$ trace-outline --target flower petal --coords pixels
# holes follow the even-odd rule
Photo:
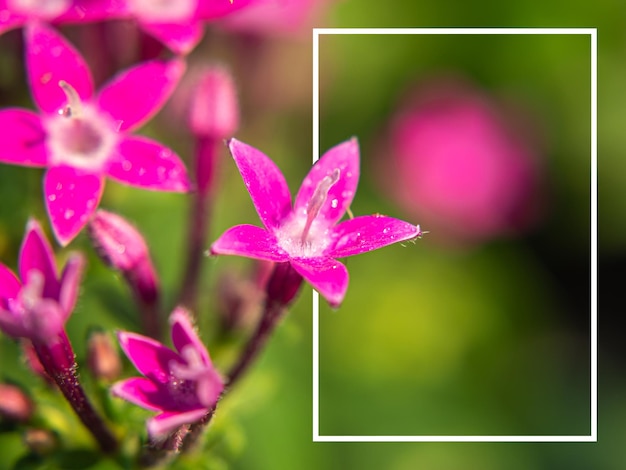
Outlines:
[[[212,364],[207,350],[199,338],[190,320],[188,313],[185,309],[178,307],[172,313],[170,317],[171,331],[172,340],[173,344],[180,354],[186,346],[191,345],[194,350],[199,353],[203,361],[207,366]]]
[[[178,354],[157,341],[141,335],[127,332],[118,332],[118,339],[121,347],[129,359],[135,366],[139,372],[153,381],[161,383],[167,383],[170,378],[170,361],[183,362]]]
[[[114,19],[128,17],[130,13],[126,0],[89,0],[87,7],[81,3],[86,2],[74,1],[72,6],[64,13],[57,18],[55,22],[60,23],[73,22],[81,23]]]
[[[12,12],[8,9],[6,4],[6,0],[0,2],[0,35],[7,31],[17,28],[23,25],[26,21],[26,17],[22,14]]]
[[[185,192],[189,190],[190,185],[186,169],[180,158],[170,149],[150,139],[142,137],[129,137],[122,140],[118,145],[118,157],[112,161],[108,170],[108,175],[120,182],[147,189],[166,191]]]
[[[273,161],[260,151],[235,139],[230,139],[229,148],[259,216],[265,227],[269,230],[279,227],[281,223],[291,211],[291,198],[289,189],[283,175]]]
[[[57,300],[59,292],[59,284],[56,265],[52,249],[39,223],[32,218],[27,225],[26,232],[20,249],[19,260],[19,269],[20,277],[24,283],[28,282],[30,271],[39,271],[43,277],[43,288],[42,297]]]
[[[381,215],[373,215],[369,216],[362,216],[343,221],[334,227],[331,236],[335,242],[326,250],[325,254],[333,258],[337,258],[354,255],[371,251],[395,243],[404,241],[418,237],[422,233],[417,226],[401,220]]]
[[[97,98],[97,103],[100,109],[110,114],[113,120],[119,122],[119,132],[125,132],[130,131],[140,126],[156,114],[173,92],[185,70],[185,62],[179,59],[168,61],[157,60],[146,62],[120,73],[101,89]]]
[[[328,301],[331,306],[335,308],[339,306],[343,300],[348,287],[349,277],[347,269],[342,263],[331,258],[317,257],[319,258],[300,258],[290,260],[292,267],[324,297]]]
[[[295,199],[294,210],[297,214],[306,213],[308,203],[323,178],[332,174],[337,168],[340,172],[339,179],[328,190],[327,197],[317,216],[317,220],[324,220],[327,226],[333,225],[343,216],[353,199],[357,188],[359,177],[359,149],[357,139],[353,138],[328,150],[313,166],[304,180]]]
[[[21,283],[15,273],[6,266],[0,262],[0,299],[15,299],[17,296],[21,287]],[[1,303],[0,306],[1,309]]]
[[[201,408],[183,412],[165,412],[160,414],[155,417],[148,419],[146,423],[149,436],[154,439],[159,439],[164,438],[181,426],[186,424],[190,424],[200,420],[203,416],[207,414],[209,410],[205,408]]]
[[[198,11],[197,16],[204,20],[210,20],[222,17],[248,6],[249,4],[254,3],[253,0],[238,0],[234,1],[230,0],[215,0],[211,1],[198,1]]]
[[[45,146],[45,141],[46,135],[38,115],[30,111],[23,109],[5,109],[0,112],[0,147],[0,161],[5,163],[38,167],[45,166],[47,158]]]
[[[154,37],[160,42],[166,45],[172,52],[185,55],[192,51],[195,46],[200,42],[204,33],[203,23],[196,21],[192,21],[186,24],[168,24],[140,22],[140,27],[148,34]]]
[[[86,100],[93,95],[93,83],[91,74],[83,58],[72,45],[67,42],[65,38],[49,27],[39,22],[32,22],[25,27],[26,56],[27,72],[34,101],[41,110],[47,113],[55,113],[67,103],[67,98],[63,90],[59,85],[59,81],[63,80],[76,90],[81,99]]]
[[[85,257],[80,253],[74,253],[69,257],[61,276],[59,298],[59,303],[67,319],[74,309],[78,294],[80,283],[84,269],[85,263]]]
[[[150,380],[144,377],[135,377],[117,382],[111,386],[110,390],[113,395],[119,397],[143,408],[154,411],[162,411],[164,408],[163,403],[168,401],[169,397],[162,388]]]
[[[254,226],[245,224],[236,226],[229,229],[216,240],[211,246],[210,250],[211,254],[235,255],[264,260],[279,262],[283,262],[288,260],[289,256],[283,249],[278,246],[276,239],[273,235],[264,229]]]
[[[30,331],[24,326],[22,320],[14,315],[12,312],[0,307],[0,330],[10,337],[15,338],[21,338],[30,336]]]
[[[50,167],[44,178],[44,191],[46,207],[48,212],[53,230],[57,239],[61,245],[66,245],[79,233],[98,206],[104,186],[102,177],[91,173],[86,173],[80,170],[66,166]]]

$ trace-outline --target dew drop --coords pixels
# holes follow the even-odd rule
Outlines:
[[[341,195],[342,197],[346,199],[351,197],[352,195],[352,191],[346,190],[344,190]]]
[[[138,176],[142,176],[146,173],[146,169],[142,167],[141,169],[140,167],[138,174],[140,175]]]
[[[51,194],[53,195],[48,196],[48,200],[51,202],[55,201],[57,197],[55,194]]]
[[[132,168],[132,164],[130,161],[126,160],[125,159],[122,163],[122,169],[125,171],[130,171]]]
[[[67,209],[64,214],[64,218],[67,220],[74,216],[74,211],[70,209]]]
[[[62,183],[58,182],[55,188],[58,191],[62,190],[63,186],[62,187]]]
[[[69,191],[71,191],[75,189],[75,185],[74,183],[70,183],[69,187],[68,188]]]
[[[45,85],[45,84],[49,83],[52,78],[52,73],[48,72],[41,75],[40,79],[40,83]]]
[[[384,234],[387,234],[389,232],[389,228],[384,228],[383,231]]]
[[[333,199],[331,202],[331,206],[334,210],[335,209],[338,207],[338,201],[337,199]]]

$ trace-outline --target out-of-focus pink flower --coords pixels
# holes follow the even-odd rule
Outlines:
[[[32,416],[34,409],[34,405],[30,398],[17,386],[5,383],[0,383],[0,397],[3,397],[0,401],[0,417],[3,417],[13,421],[22,422],[27,422]]]
[[[133,333],[123,332],[118,333],[118,339],[123,350],[130,360],[144,377],[129,378],[113,385],[111,392],[115,395],[146,409],[161,412],[156,416],[147,421],[148,433],[152,439],[162,439],[181,426],[196,422],[206,415],[218,401],[223,389],[223,380],[213,366],[208,352],[196,334],[186,311],[178,307],[170,317],[172,340],[177,352],[150,338]]]
[[[77,297],[85,259],[79,254],[73,254],[69,259],[60,277],[58,276],[52,250],[37,221],[31,220],[28,224],[26,234],[19,254],[19,272],[21,280],[8,268],[0,262],[0,329],[10,336],[16,338],[22,337],[30,339],[36,344],[53,345],[65,339],[64,325],[73,310]]]
[[[320,292],[332,306],[338,306],[344,298],[348,284],[348,272],[345,266],[335,259],[367,252],[391,244],[419,237],[421,232],[419,227],[397,219],[380,215],[361,216],[338,223],[349,207],[356,192],[359,176],[359,151],[356,139],[352,139],[336,146],[326,152],[312,168],[303,181],[292,208],[290,192],[283,175],[273,162],[260,151],[232,138],[229,147],[265,229],[250,225],[238,225],[227,230],[210,248],[212,254],[236,255],[282,263],[288,262],[294,270]]]
[[[21,27],[29,21],[38,20],[54,23],[78,23],[96,21],[127,16],[126,0],[0,0],[0,34],[11,29]]]
[[[131,131],[139,127],[158,111],[171,94],[184,71],[186,65],[180,60],[147,62],[123,72],[106,85],[94,97],[92,76],[80,54],[55,31],[39,23],[32,23],[25,29],[27,70],[32,94],[41,114],[22,109],[7,109],[0,111],[0,161],[5,163],[48,168],[44,178],[45,203],[56,238],[64,245],[70,242],[85,225],[99,204],[106,176],[127,184],[148,189],[168,191],[187,191],[189,186],[186,170],[180,158],[170,149],[151,139],[129,135]]]
[[[236,12],[220,21],[220,26],[226,29],[246,33],[250,33],[274,35],[281,34],[293,34],[303,30],[305,25],[310,22],[314,13],[326,1],[314,0],[257,0],[247,8]]]
[[[465,85],[444,82],[422,88],[414,99],[403,105],[392,120],[380,161],[382,184],[409,215],[417,217],[433,232],[438,233],[437,239],[457,242],[477,242],[502,235],[522,227],[528,222],[533,191],[536,189],[537,167],[531,144],[515,137],[506,124],[503,115],[489,98]]]
[[[163,0],[159,1],[151,0],[127,0],[130,15],[135,18],[140,28],[164,44],[174,52],[182,54],[187,54],[194,48],[201,39],[203,34],[203,23],[210,20],[215,20],[247,6],[252,0]]]

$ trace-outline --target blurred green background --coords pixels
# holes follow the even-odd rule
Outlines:
[[[361,147],[361,182],[352,209],[355,215],[380,212],[427,226],[427,221],[413,220],[381,188],[378,172],[384,129],[407,90],[422,79],[447,71],[466,78],[487,96],[512,98],[532,115],[540,135],[543,187],[540,218],[518,237],[500,237],[462,248],[438,243],[436,231],[413,244],[399,245],[345,260],[352,278],[345,302],[337,312],[320,301],[320,434],[330,435],[588,435],[590,431],[590,115],[589,36],[323,36],[320,41],[320,151],[356,135]],[[180,463],[181,468],[288,469],[457,469],[623,469],[626,411],[621,328],[603,328],[599,350],[599,443],[504,444],[414,443],[312,443],[312,354],[311,289],[307,286],[256,365],[224,401],[208,436],[211,457]],[[602,317],[621,317],[623,301],[612,290],[623,276],[626,257],[626,199],[623,193],[625,134],[622,127],[625,102],[626,9],[617,1],[571,2],[379,2],[372,0],[346,0],[327,3],[314,25],[340,27],[598,27],[599,251],[603,282]],[[214,28],[189,62],[218,60],[231,66],[240,92],[242,122],[238,138],[262,150],[278,163],[295,193],[311,162],[311,41],[308,32],[299,37],[262,37],[251,46],[250,39]],[[125,215],[144,232],[163,283],[165,313],[172,309],[183,267],[188,198],[137,190],[108,182],[101,206]],[[72,248],[87,251],[90,261],[79,304],[67,327],[81,365],[85,365],[85,332],[95,324],[107,329],[139,329],[136,310],[122,278],[101,265],[83,234],[66,250],[58,250],[61,261]],[[32,215],[47,223],[42,203],[40,170],[0,166],[0,260],[14,268],[26,220]],[[201,312],[203,332],[215,361],[225,370],[234,357],[234,344],[217,333],[215,284],[221,273],[233,269],[245,272],[250,263],[226,257],[207,260]],[[235,166],[225,153],[214,221],[206,245],[232,224],[259,222]],[[23,79],[19,57],[8,50],[20,42],[17,34],[1,37],[0,96],[3,106],[31,106],[27,90],[11,92]],[[48,392],[22,365],[16,343],[0,338],[0,378],[25,384],[35,394]],[[173,128],[167,109],[143,131],[169,144],[189,162],[192,145],[184,130]],[[3,423],[0,435],[0,468],[10,468],[20,456],[20,429]],[[77,427],[69,429],[77,448],[89,441]],[[49,468],[88,468],[77,460]],[[133,417],[137,433],[148,413]]]

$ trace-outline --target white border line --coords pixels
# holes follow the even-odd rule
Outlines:
[[[319,157],[319,36],[324,34],[389,35],[421,34],[428,35],[486,35],[490,34],[507,35],[541,34],[550,35],[590,35],[591,43],[591,319],[591,331],[590,354],[591,366],[590,389],[591,406],[590,410],[591,430],[590,435],[542,436],[498,436],[396,436],[392,435],[376,436],[367,436],[319,435],[319,294],[313,289],[312,313],[313,347],[313,442],[320,442],[597,442],[597,28],[313,28],[313,164]]]

